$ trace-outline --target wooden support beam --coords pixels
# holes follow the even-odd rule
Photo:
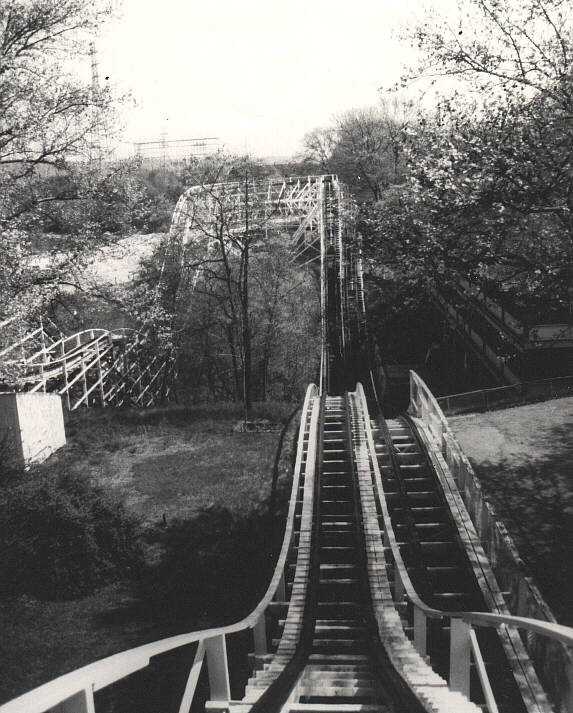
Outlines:
[[[414,605],[414,644],[418,652],[421,656],[425,656],[427,652],[427,620],[423,611]]]
[[[210,699],[216,701],[229,701],[231,697],[225,634],[222,634],[205,640],[210,690]]]
[[[267,639],[265,614],[263,613],[253,628],[254,644],[254,654],[259,655],[266,654],[268,650]]]
[[[469,698],[470,680],[470,666],[471,650],[470,625],[461,619],[453,618],[450,621],[450,670],[449,687],[451,690],[460,692]]]
[[[179,713],[190,713],[193,698],[203,663],[205,652],[205,646],[203,642],[199,642],[191,668],[179,709]]]

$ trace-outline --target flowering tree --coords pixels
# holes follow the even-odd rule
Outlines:
[[[433,115],[426,111],[402,133],[409,180],[398,190],[387,191],[376,205],[365,210],[364,226],[371,251],[386,265],[394,264],[415,279],[444,281],[449,273],[463,274],[478,280],[491,280],[529,304],[563,310],[568,304],[567,284],[571,277],[573,234],[573,80],[571,72],[573,41],[568,4],[555,0],[528,0],[524,2],[489,0],[467,0],[462,3],[457,27],[433,18],[410,31],[410,38],[417,42],[422,60],[404,79],[405,83],[419,77],[448,77],[439,107]]]

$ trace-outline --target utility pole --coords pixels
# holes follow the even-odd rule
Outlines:
[[[90,143],[90,162],[95,156],[96,160],[101,161],[102,155],[101,144],[100,127],[96,126],[97,118],[97,110],[96,105],[98,101],[100,93],[99,72],[97,55],[95,41],[92,40],[89,45],[89,51],[91,66],[91,90],[92,116],[93,124]]]
[[[163,174],[165,177],[166,173],[167,148],[167,132],[165,128],[161,134],[162,163]]]

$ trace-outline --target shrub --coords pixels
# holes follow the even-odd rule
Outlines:
[[[0,560],[0,596],[5,598],[27,594],[43,599],[68,599],[91,593],[98,587],[119,576],[130,575],[143,560],[138,540],[136,523],[128,516],[121,504],[80,476],[68,472],[64,466],[57,474],[38,468],[27,473],[21,472],[19,481],[14,481],[0,493],[0,541],[2,545]]]

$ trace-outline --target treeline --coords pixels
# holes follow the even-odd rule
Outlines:
[[[572,309],[569,288],[573,274],[573,39],[570,7],[559,0],[533,0],[498,3],[487,0],[464,0],[455,19],[439,20],[435,14],[407,30],[405,39],[418,49],[419,63],[405,74],[400,85],[382,93],[380,102],[374,107],[350,111],[336,119],[331,126],[313,131],[305,139],[306,157],[326,171],[338,173],[351,187],[361,206],[361,230],[364,236],[371,299],[379,320],[387,322],[410,305],[417,308],[425,299],[427,285],[444,284],[459,274],[467,277],[533,319],[544,318],[565,320]]]

